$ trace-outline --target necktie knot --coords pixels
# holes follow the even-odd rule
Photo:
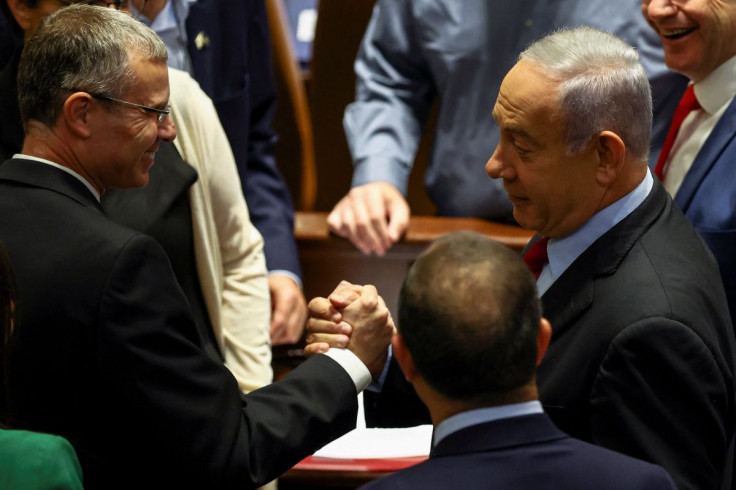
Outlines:
[[[694,85],[690,84],[687,88],[683,95],[681,100],[676,110],[678,112],[682,111],[684,113],[681,119],[684,119],[691,111],[700,109],[701,106],[694,92]]]
[[[675,111],[666,139],[659,156],[655,168],[655,173],[660,179],[664,180],[666,169],[665,165],[681,125],[690,112],[701,109],[701,105],[698,101],[694,92],[694,85],[690,84],[684,93]]]
[[[523,258],[523,260],[536,278],[538,278],[544,266],[548,262],[547,247],[549,237],[541,237],[528,249]]]

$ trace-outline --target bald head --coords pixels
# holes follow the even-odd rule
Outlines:
[[[498,243],[475,232],[458,232],[443,236],[432,244],[419,258],[409,272],[400,293],[398,328],[414,361],[417,370],[433,389],[450,399],[469,401],[506,401],[515,390],[533,382],[537,356],[537,335],[540,319],[540,308],[534,279],[516,253]]]

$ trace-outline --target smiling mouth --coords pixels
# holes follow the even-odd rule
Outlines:
[[[664,31],[665,30],[660,31],[663,37],[667,38],[672,40],[681,38],[695,31],[697,29],[694,27],[688,28],[675,29]]]

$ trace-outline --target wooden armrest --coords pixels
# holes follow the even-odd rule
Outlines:
[[[485,235],[517,251],[522,250],[534,233],[516,226],[490,222],[481,219],[425,216],[412,216],[407,232],[399,244],[407,244],[424,246],[445,233],[461,230],[471,230]],[[330,234],[326,221],[327,213],[313,212],[295,212],[295,236],[299,243],[317,241],[330,242],[334,245],[341,242],[349,243],[344,239]]]

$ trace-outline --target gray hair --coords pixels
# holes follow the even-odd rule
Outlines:
[[[50,127],[54,124],[71,90],[85,91],[115,98],[124,98],[134,81],[134,74],[130,64],[133,59],[140,59],[166,63],[167,57],[166,46],[152,30],[125,13],[108,8],[80,4],[76,4],[59,10],[47,17],[26,46],[21,57],[18,74],[18,87],[21,118],[25,125],[30,119],[37,120]]]
[[[588,27],[580,27],[573,29],[563,29],[546,36],[530,45],[519,57],[520,61],[525,60],[535,63],[544,70],[547,75],[559,81],[558,104],[564,112],[566,141],[570,155],[579,152],[587,145],[593,135],[604,130],[610,130],[622,138],[629,153],[642,161],[647,161],[651,136],[652,118],[652,101],[650,84],[635,49],[613,34]]]

